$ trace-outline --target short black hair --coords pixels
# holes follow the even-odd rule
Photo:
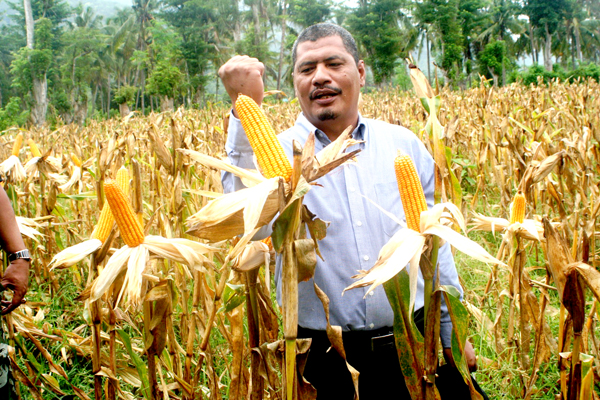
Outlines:
[[[314,42],[321,38],[333,36],[339,36],[342,40],[344,47],[352,56],[358,65],[359,57],[357,46],[355,41],[351,34],[344,28],[338,25],[330,23],[319,23],[304,29],[300,34],[293,45],[292,56],[293,67],[295,67],[297,56],[297,48],[300,43],[308,41],[312,41]]]

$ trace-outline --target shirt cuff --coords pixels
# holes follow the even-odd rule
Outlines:
[[[441,322],[440,325],[440,336],[442,343],[442,347],[445,348],[451,348],[451,340],[452,330],[453,326],[451,322],[446,322],[448,323]]]
[[[231,112],[230,112],[228,128],[228,134],[226,143],[225,147],[228,156],[236,155],[249,154],[253,154],[253,151],[251,147],[248,139],[243,128],[240,120]]]

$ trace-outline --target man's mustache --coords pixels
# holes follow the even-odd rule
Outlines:
[[[332,86],[326,85],[324,85],[324,86],[313,89],[310,94],[309,97],[310,100],[314,100],[315,98],[314,92],[325,89],[328,89],[332,91],[337,95],[341,94],[341,89]]]

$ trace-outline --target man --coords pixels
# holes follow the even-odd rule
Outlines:
[[[365,83],[365,64],[359,57],[354,39],[344,28],[331,24],[317,24],[306,29],[298,37],[292,52],[294,87],[302,112],[294,126],[278,136],[287,154],[291,158],[293,139],[303,144],[312,130],[316,134],[315,153],[320,150],[340,135],[348,126],[352,126],[354,139],[363,140],[357,162],[340,167],[319,180],[320,186],[315,187],[304,197],[304,204],[321,219],[330,222],[326,238],[318,244],[325,261],[318,260],[314,281],[329,296],[331,325],[341,325],[349,363],[360,372],[359,389],[361,398],[386,398],[402,383],[397,354],[391,338],[372,340],[392,332],[393,315],[383,288],[379,287],[364,299],[367,288],[351,290],[342,295],[342,290],[353,282],[351,278],[359,269],[368,270],[376,260],[380,249],[400,227],[385,215],[366,198],[371,199],[388,211],[404,217],[394,173],[393,161],[399,149],[412,157],[416,165],[430,208],[433,204],[434,183],[432,158],[413,133],[402,127],[363,118],[358,111],[359,92]],[[352,399],[354,390],[345,363],[335,351],[326,352],[330,346],[325,333],[326,322],[323,308],[314,291],[312,281],[299,284],[299,337],[309,337],[313,340],[304,375],[316,388],[319,399]],[[234,104],[239,93],[247,94],[261,105],[264,90],[263,81],[264,65],[256,59],[245,56],[235,56],[220,68],[219,75]],[[231,162],[242,167],[253,168],[252,151],[234,109],[229,124],[226,152]],[[455,285],[462,293],[449,245],[441,248],[439,266],[441,283]],[[447,309],[442,307],[441,337],[445,351],[449,355],[451,324]],[[241,181],[228,173],[223,173],[224,191],[238,190],[243,187]],[[423,307],[423,282],[420,278],[415,310]],[[475,366],[473,347],[467,344],[471,367]],[[395,398],[410,398],[406,392],[393,394]],[[281,272],[279,267],[275,278],[280,282]],[[278,300],[282,296],[278,284]]]

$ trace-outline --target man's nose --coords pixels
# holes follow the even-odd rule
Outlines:
[[[325,65],[317,64],[314,74],[313,73],[312,84],[315,86],[322,86],[327,83],[331,83],[331,78],[326,66]]]

